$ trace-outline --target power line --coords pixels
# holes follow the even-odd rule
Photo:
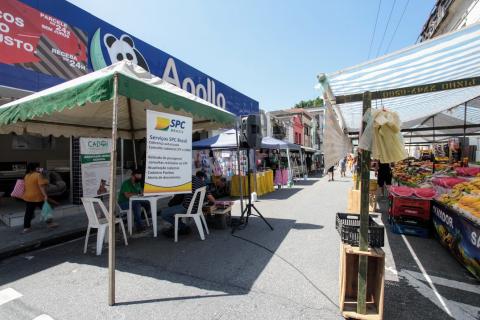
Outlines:
[[[384,53],[385,54],[387,53],[391,45],[396,34],[397,30],[399,26],[400,25],[405,13],[408,6],[410,0],[407,0],[401,15],[399,20],[395,28],[389,43]]]
[[[387,22],[382,38],[379,46],[377,52],[376,56],[378,56],[380,52],[385,36],[388,29],[391,18],[396,2],[396,0],[394,0],[388,17]]]
[[[371,39],[370,47],[369,49],[368,58],[366,59],[369,59],[371,54],[372,46],[373,48],[373,43],[375,36],[378,20],[380,10],[381,6],[382,0],[380,0],[379,3],[376,16],[373,33]]]

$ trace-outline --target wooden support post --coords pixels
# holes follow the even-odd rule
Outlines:
[[[108,272],[109,276],[108,278],[109,282],[108,291],[108,304],[112,307],[115,303],[115,222],[116,216],[115,212],[116,206],[116,166],[117,144],[117,132],[118,110],[118,75],[114,74],[114,95],[113,100],[112,123],[112,144],[110,166],[110,179],[109,212],[109,230],[108,239],[109,243],[108,258]]]
[[[134,161],[134,168],[137,169],[138,169],[137,155],[136,151],[135,136],[135,130],[133,122],[132,110],[131,106],[131,102],[130,98],[127,98],[127,103],[129,118],[130,129],[132,142],[133,151]]]
[[[368,251],[368,232],[369,210],[369,197],[370,175],[370,151],[366,150],[361,150],[360,156],[361,158],[360,167],[361,177],[361,199],[360,214],[359,247],[360,251]],[[366,256],[362,255],[359,258],[358,280],[357,307],[357,312],[360,314],[366,314],[366,292],[367,276],[368,260]],[[371,93],[367,91],[363,96],[363,110],[362,114],[364,115],[371,106]],[[366,122],[362,122],[362,130],[364,130],[366,126]]]
[[[468,157],[468,151],[466,147],[466,133],[467,115],[467,102],[465,102],[464,105],[464,115],[463,134],[463,139],[461,152],[462,156],[461,158],[462,162],[462,166],[464,165],[463,163],[463,159],[466,157]]]
[[[435,167],[435,138],[436,140],[435,131],[435,115],[433,115],[432,118],[433,136],[433,146],[432,150],[433,154],[432,165],[432,173],[435,173],[436,168]]]

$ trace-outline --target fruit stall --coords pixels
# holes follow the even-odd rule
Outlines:
[[[392,186],[389,190],[390,207],[389,211],[391,227],[393,232],[427,237],[431,221],[437,237],[443,246],[447,248],[457,260],[467,268],[476,278],[480,279],[480,167],[462,167],[446,164],[442,165],[433,173],[431,162],[419,161],[408,162],[403,161],[395,165],[394,176],[400,186]]]

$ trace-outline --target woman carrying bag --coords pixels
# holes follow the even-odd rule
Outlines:
[[[51,220],[51,208],[48,203],[48,197],[46,191],[46,185],[48,184],[48,180],[44,178],[38,170],[38,165],[32,163],[28,163],[26,173],[24,180],[24,188],[23,199],[26,203],[26,207],[24,219],[24,228],[23,233],[27,233],[31,231],[31,222],[35,215],[35,209],[38,208],[42,209],[42,215],[49,228],[54,228],[59,226]],[[45,216],[43,212],[49,213],[49,217]]]

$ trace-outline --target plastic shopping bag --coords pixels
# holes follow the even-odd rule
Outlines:
[[[41,213],[42,221],[46,221],[52,218],[53,214],[53,210],[49,203],[46,201],[45,201],[42,207]]]
[[[23,179],[18,179],[16,182],[16,183],[12,192],[11,193],[11,197],[18,198],[20,199],[24,197],[23,196],[25,189],[25,183]]]

